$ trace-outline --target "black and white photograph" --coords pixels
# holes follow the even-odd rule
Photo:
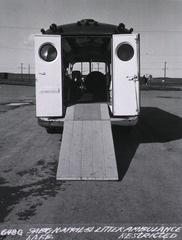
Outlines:
[[[182,0],[0,0],[0,240],[120,240],[125,239],[170,240],[182,240],[182,30]]]

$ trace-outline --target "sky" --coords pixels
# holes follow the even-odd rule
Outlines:
[[[135,33],[140,33],[140,37],[141,41],[140,45],[141,61],[141,77],[145,74],[152,74],[153,77],[164,77],[164,63],[166,62],[167,71],[166,74],[167,77],[182,77],[182,0],[0,0],[0,72],[21,72],[21,63],[23,63],[23,72],[27,73],[30,65],[30,72],[34,73],[35,69],[34,62],[34,35],[39,34],[41,28],[47,29],[53,23],[60,25],[74,22],[86,18],[94,19],[99,22],[114,24],[124,23],[127,29],[133,28]]]

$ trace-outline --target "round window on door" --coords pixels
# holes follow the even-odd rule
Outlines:
[[[57,56],[57,51],[55,47],[51,44],[49,43],[47,43],[42,46],[41,47],[39,52],[40,56],[43,60],[47,62],[51,62],[55,60]]]
[[[132,59],[134,55],[134,51],[133,47],[129,44],[128,43],[124,43],[120,45],[119,46],[117,49],[117,55],[120,60],[124,61],[128,61]]]

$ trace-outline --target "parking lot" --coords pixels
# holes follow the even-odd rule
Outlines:
[[[38,126],[35,114],[35,100],[34,87],[0,85],[0,165],[1,169],[0,182],[1,193],[0,198],[0,224],[71,224],[75,223],[82,224],[115,224],[122,223],[126,224],[155,223],[180,223],[182,219],[182,208],[181,204],[182,194],[182,176],[181,172],[182,166],[182,91],[141,91],[141,113],[139,123],[129,131],[124,128],[113,126],[113,137],[120,181],[56,181],[56,174],[61,141],[61,134],[48,134],[42,127]]]

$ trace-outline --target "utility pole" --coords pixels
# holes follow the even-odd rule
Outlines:
[[[30,64],[28,64],[28,71],[29,81],[30,79]]]
[[[166,75],[167,69],[166,65],[167,67],[167,62],[164,62],[164,69],[163,67],[164,73],[164,79],[162,81],[163,86],[164,85],[166,81]]]
[[[164,79],[165,81],[166,77],[167,67],[166,69],[167,62],[164,62]]]
[[[23,63],[21,63],[21,79],[23,79]]]
[[[23,69],[27,69],[23,67],[23,63],[20,63],[21,66],[17,68],[20,68],[21,70],[21,78],[23,81]]]

